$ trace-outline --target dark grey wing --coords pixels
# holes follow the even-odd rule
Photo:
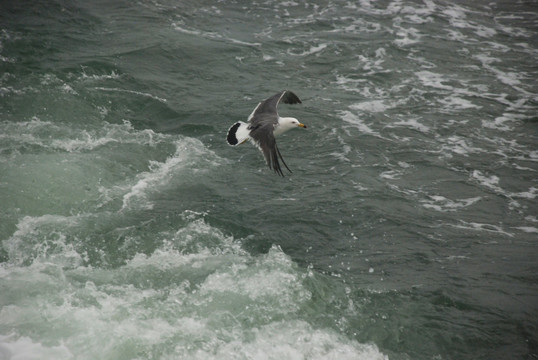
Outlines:
[[[301,100],[292,91],[284,90],[261,102],[260,102],[251,115],[249,119],[255,120],[258,115],[265,114],[271,114],[275,115],[278,121],[277,111],[277,107],[280,102],[287,104],[294,104],[301,103]]]
[[[268,165],[270,169],[271,169],[281,176],[284,176],[278,158],[280,158],[287,170],[291,172],[291,171],[285,162],[277,146],[275,138],[273,132],[274,126],[270,123],[266,123],[263,125],[257,126],[250,131],[250,135],[263,154]]]

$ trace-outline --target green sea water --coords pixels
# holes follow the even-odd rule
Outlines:
[[[0,359],[535,359],[538,355],[538,176],[538,35],[538,1],[361,0],[277,1],[80,1],[1,1],[0,25]],[[276,140],[291,172],[282,178],[270,171],[258,149],[248,144],[233,148],[226,144],[227,129],[238,120],[245,121],[258,102],[286,88],[297,94],[303,104],[279,106],[280,115],[296,117],[309,128],[292,130]]]

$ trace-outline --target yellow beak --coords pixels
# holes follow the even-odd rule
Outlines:
[[[304,124],[300,123],[296,126],[301,127],[306,129],[308,127]]]

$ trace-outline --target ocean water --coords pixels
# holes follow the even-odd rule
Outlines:
[[[0,3],[0,359],[536,359],[538,355],[538,1],[435,0],[193,1],[161,0],[109,1],[25,0]],[[278,139],[279,148],[292,172],[282,179],[270,171],[255,146],[228,147],[225,140],[229,125],[246,119],[258,102],[285,88],[296,92],[303,104],[279,106],[280,115],[296,117],[309,128],[293,130]]]

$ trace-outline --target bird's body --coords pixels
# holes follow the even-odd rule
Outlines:
[[[281,135],[283,133],[296,127],[307,128],[304,124],[300,123],[297,119],[290,117],[280,117],[277,111],[277,107],[280,102],[287,104],[294,104],[301,103],[300,99],[292,92],[287,90],[278,93],[267,99],[259,103],[250,115],[247,123],[239,121],[230,128],[227,135],[227,142],[234,147],[249,140],[261,150],[269,167],[279,175],[284,176],[280,166],[278,158],[280,158],[287,169],[291,172],[284,161],[276,144],[275,136]]]

